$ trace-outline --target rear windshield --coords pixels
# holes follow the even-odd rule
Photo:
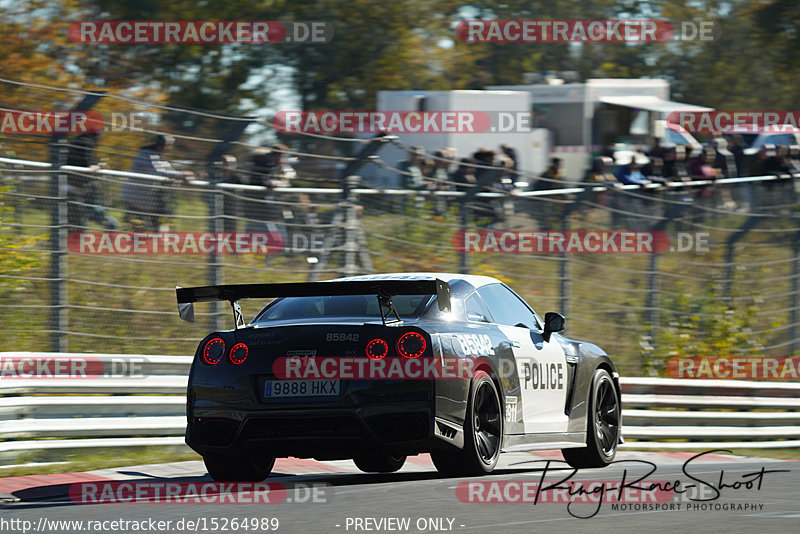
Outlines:
[[[267,321],[337,317],[380,318],[380,312],[377,297],[373,295],[348,295],[341,296],[288,297],[277,300],[269,304],[256,318],[253,322],[259,324]],[[401,295],[392,297],[392,302],[400,317],[406,319],[418,318],[425,309],[433,295]],[[389,312],[384,308],[384,314]]]

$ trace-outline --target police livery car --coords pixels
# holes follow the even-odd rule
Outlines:
[[[560,448],[566,461],[574,467],[602,467],[611,462],[622,439],[619,377],[609,356],[594,344],[564,338],[565,317],[551,311],[542,318],[506,285],[491,277],[440,273],[375,274],[311,283],[224,285],[176,289],[180,317],[194,321],[193,302],[229,301],[233,309],[235,328],[209,334],[197,347],[188,382],[186,443],[201,455],[212,478],[227,481],[261,481],[269,474],[276,458],[290,456],[322,460],[351,459],[365,472],[392,472],[401,468],[407,456],[428,452],[439,472],[456,475],[482,475],[494,470],[501,452]],[[239,299],[273,299],[248,323],[244,322]]]

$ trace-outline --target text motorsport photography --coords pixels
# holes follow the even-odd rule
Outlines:
[[[550,460],[534,460],[527,463],[530,468],[543,464],[539,474],[529,480],[475,481],[460,482],[455,490],[457,498],[463,503],[490,505],[504,503],[525,504],[533,507],[545,504],[559,504],[565,506],[570,516],[583,519],[593,518],[609,504],[612,512],[703,512],[712,511],[752,512],[764,510],[764,503],[756,500],[768,479],[777,479],[781,473],[789,473],[790,469],[767,469],[763,466],[745,473],[736,470],[727,476],[724,468],[713,474],[694,462],[709,454],[731,452],[726,450],[710,450],[695,454],[682,465],[680,477],[659,480],[658,467],[652,462],[640,460],[617,460],[610,464],[620,472],[618,479],[590,480],[576,479],[576,474],[585,475],[589,472],[568,468],[566,462]]]

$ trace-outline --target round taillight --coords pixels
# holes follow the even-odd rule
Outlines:
[[[203,361],[209,365],[216,365],[221,361],[225,353],[225,342],[220,338],[211,338],[205,345],[202,352]]]
[[[425,339],[421,334],[412,331],[404,334],[397,340],[397,352],[405,358],[416,358],[422,355],[426,348],[426,343]]]
[[[381,339],[377,338],[369,342],[366,347],[366,355],[371,359],[375,360],[379,360],[387,356],[389,349],[387,342]]]
[[[245,344],[240,342],[234,345],[231,349],[229,356],[231,362],[238,365],[244,363],[247,357],[248,353],[248,348]]]

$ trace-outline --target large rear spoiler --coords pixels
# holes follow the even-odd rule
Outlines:
[[[439,279],[428,280],[376,280],[265,284],[247,284],[208,286],[188,288],[176,287],[179,316],[185,321],[194,322],[193,302],[229,301],[234,309],[234,316],[237,328],[243,321],[238,301],[247,298],[267,298],[321,296],[366,295],[377,295],[380,305],[382,320],[386,324],[386,316],[383,312],[383,307],[387,308],[397,316],[391,303],[391,298],[396,295],[417,295],[436,294],[439,309],[444,312],[449,312],[451,308],[449,284]]]

